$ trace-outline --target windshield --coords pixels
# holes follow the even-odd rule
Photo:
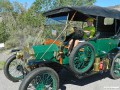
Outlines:
[[[58,17],[48,18],[46,20],[46,25],[61,24],[65,24],[67,19],[67,16],[62,16]]]
[[[66,24],[67,18],[67,16],[60,16],[62,17],[48,18],[47,17],[46,21],[44,33],[45,39],[49,39],[47,38],[54,39],[55,40],[61,33],[63,30]],[[58,39],[61,40],[61,37],[66,34],[65,33],[64,31],[62,34]]]

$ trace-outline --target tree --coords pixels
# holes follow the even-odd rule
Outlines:
[[[89,5],[93,5],[93,3],[97,0],[36,0],[33,4],[31,8],[35,10],[37,12],[46,11],[57,7],[66,6],[76,6]]]
[[[3,19],[1,24],[0,22],[0,42],[5,42],[5,46],[6,44],[7,48],[16,47],[24,45],[25,42],[30,42],[32,44],[34,41],[36,37],[38,32],[40,31],[41,27],[41,25],[43,18],[41,18],[41,14],[39,14],[35,13],[32,9],[28,10],[26,9],[25,5],[18,2],[15,2],[11,3],[7,0],[4,0],[0,1],[0,10],[1,10],[0,14],[2,17]],[[12,7],[13,8],[9,9],[9,4],[11,8]]]
[[[6,27],[4,23],[2,23],[4,22],[0,23],[0,43],[6,42],[8,40],[9,34],[6,30],[6,28],[4,27]]]
[[[54,29],[60,29],[57,27],[52,25],[52,27],[50,28],[49,26],[46,30],[48,30],[45,33],[42,32],[44,28],[45,18],[42,14],[43,12],[57,7],[64,6],[76,6],[87,5],[91,5],[96,1],[94,0],[81,0],[83,1],[77,0],[36,0],[29,9],[28,8],[27,10],[25,5],[18,2],[16,2],[10,3],[9,0],[0,0],[0,14],[3,18],[2,24],[1,22],[0,25],[0,42],[5,42],[7,46],[8,44],[9,46],[9,48],[19,46],[24,44],[24,42],[30,42],[32,44],[35,40],[36,42],[36,38],[40,32],[40,38],[37,38],[39,42],[38,44],[43,42],[42,41],[47,35],[46,33],[48,32],[49,34],[48,29],[56,28]]]
[[[1,0],[0,3],[0,12],[11,12],[13,9],[12,4],[8,1],[10,0]]]

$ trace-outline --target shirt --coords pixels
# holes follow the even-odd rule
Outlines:
[[[91,31],[90,32],[90,37],[88,38],[92,38],[94,36],[95,32],[95,27],[93,26],[87,26],[89,27],[85,27],[83,30]],[[84,34],[84,38],[87,38],[87,36],[85,32]]]

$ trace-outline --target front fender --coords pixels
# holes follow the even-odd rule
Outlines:
[[[51,68],[58,72],[58,71],[64,67],[64,66],[56,62],[49,61],[45,61],[35,60],[29,60],[27,64],[29,66],[38,65],[36,66],[42,67],[46,66]]]
[[[34,60],[29,60],[27,64],[28,65],[30,66],[35,65],[42,65],[43,64],[48,66],[52,65],[51,66],[57,65],[60,66],[62,65],[56,62],[48,61],[38,60],[32,59]]]
[[[12,52],[17,52],[23,49],[13,49],[9,52],[14,53]]]

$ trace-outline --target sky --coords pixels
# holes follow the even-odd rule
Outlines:
[[[96,3],[94,5],[105,7],[111,6],[120,5],[120,0],[96,0]]]
[[[120,5],[120,0],[96,0],[96,4],[95,2],[94,5],[105,7],[117,5]],[[17,1],[24,4],[27,2],[27,7],[30,7],[31,5],[35,0],[9,0],[12,2],[13,1]]]
[[[29,8],[35,0],[10,0],[10,2],[17,1],[23,4],[27,3],[27,8]]]

